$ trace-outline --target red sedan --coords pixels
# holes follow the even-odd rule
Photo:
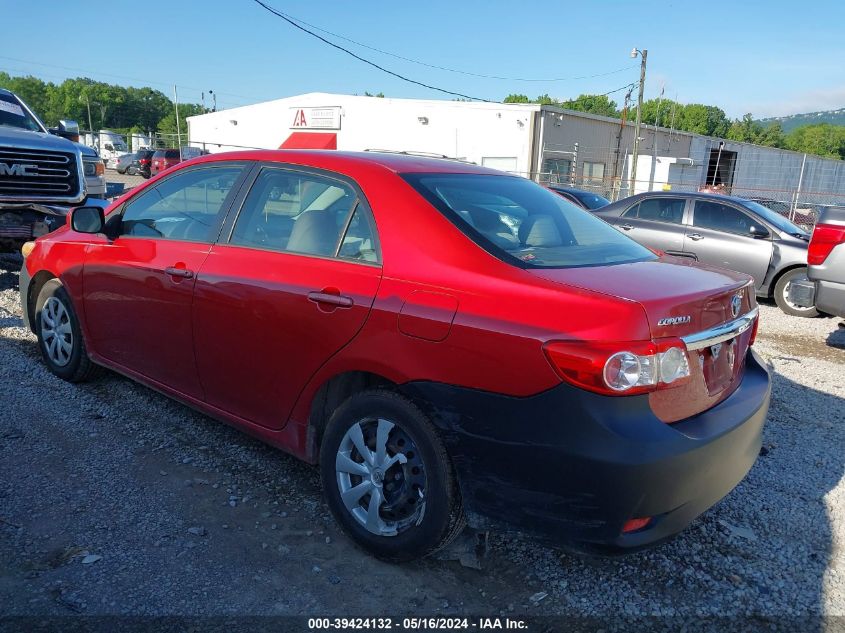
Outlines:
[[[151,177],[180,163],[182,160],[181,154],[179,149],[161,149],[154,152],[151,157],[149,169]]]
[[[770,398],[770,377],[751,349],[758,315],[750,277],[656,254],[530,180],[459,162],[388,154],[305,151],[255,151],[207,156],[180,164],[118,199],[107,211],[83,207],[72,211],[66,226],[27,245],[20,286],[26,321],[36,334],[44,360],[53,373],[69,381],[86,380],[99,365],[111,368],[312,463],[318,463],[329,508],[353,540],[379,557],[400,561],[426,555],[447,543],[464,526],[527,530],[576,548],[594,551],[630,551],[673,536],[735,487],[755,462]]]

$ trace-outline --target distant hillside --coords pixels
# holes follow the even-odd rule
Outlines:
[[[841,109],[791,115],[782,117],[773,117],[761,119],[758,121],[764,125],[776,122],[780,122],[783,128],[784,132],[788,132],[795,128],[800,126],[813,124],[826,123],[845,126],[845,108],[839,108]]]

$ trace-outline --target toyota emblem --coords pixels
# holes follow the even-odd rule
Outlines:
[[[737,317],[741,308],[742,299],[742,295],[738,293],[732,297],[731,302],[731,312],[733,317]]]

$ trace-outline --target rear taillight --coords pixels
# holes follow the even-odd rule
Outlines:
[[[679,338],[643,342],[581,342],[555,341],[545,344],[544,350],[553,367],[561,378],[574,385],[603,395],[635,395],[680,384],[691,375],[686,347]]]
[[[759,321],[759,316],[754,318],[751,333],[749,340],[749,346],[753,345],[756,339],[758,331]]]
[[[813,265],[819,265],[824,263],[834,247],[845,242],[845,226],[822,224],[817,224],[814,229],[808,250],[808,264]]]

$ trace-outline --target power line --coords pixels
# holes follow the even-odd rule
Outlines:
[[[261,0],[254,0],[254,2],[262,7],[269,12],[282,19],[296,28],[329,45],[349,55],[358,60],[399,79],[425,88],[458,97],[485,102],[494,103],[491,100],[456,92],[441,88],[415,80],[385,68],[325,38],[297,23],[285,15],[266,4]]]
[[[637,64],[631,65],[611,71],[589,75],[558,78],[524,78],[490,75],[450,68],[424,62],[410,58],[375,47],[327,30],[285,13],[278,11],[278,15],[283,16],[291,21],[308,26],[315,30],[375,52],[426,67],[453,73],[481,78],[507,81],[524,82],[537,82],[546,83],[597,78],[619,73],[637,67]]]

